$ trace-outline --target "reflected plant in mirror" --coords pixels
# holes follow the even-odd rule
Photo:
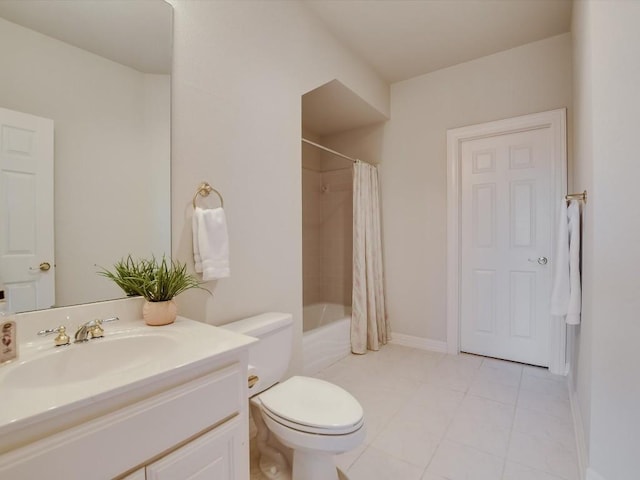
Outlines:
[[[125,259],[121,259],[114,264],[113,271],[110,271],[102,267],[98,274],[103,276],[111,280],[119,287],[120,287],[127,296],[137,296],[141,295],[139,292],[141,281],[146,264],[140,261],[136,262],[129,254]]]
[[[163,0],[134,1],[62,0],[1,0],[0,5],[0,56],[3,60],[0,87],[0,223],[0,277],[5,286],[10,308],[16,312],[113,299],[123,296],[114,283],[101,281],[95,274],[95,265],[112,265],[126,250],[134,255],[170,255],[170,87],[173,8]]]

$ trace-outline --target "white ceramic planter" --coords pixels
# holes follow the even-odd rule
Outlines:
[[[147,325],[154,326],[168,325],[175,321],[177,314],[177,306],[173,300],[158,302],[153,302],[145,301],[143,308],[143,318]]]

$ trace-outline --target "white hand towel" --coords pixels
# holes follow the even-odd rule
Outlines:
[[[195,267],[196,272],[202,273],[203,280],[208,281],[230,276],[229,259],[229,244],[225,213],[222,208],[204,209],[196,206],[192,223]]]
[[[566,323],[570,325],[576,325],[580,324],[581,318],[581,284],[580,261],[580,211],[578,201],[572,200],[568,208],[569,234],[569,266],[570,288],[570,296],[567,309]]]
[[[192,219],[192,231],[193,251],[194,255],[195,271],[198,273],[202,273],[202,262],[200,254],[199,241],[199,229],[200,219],[202,215],[196,210],[201,210],[198,206],[194,211]]]
[[[564,317],[567,312],[567,308],[570,295],[569,268],[569,247],[568,226],[567,201],[562,201],[559,217],[558,235],[558,239],[556,251],[556,264],[551,301],[551,314]]]
[[[551,302],[551,314],[565,318],[567,324],[575,325],[580,323],[581,301],[580,270],[580,215],[578,202],[573,199],[567,209],[566,201],[563,200],[560,213],[560,222],[558,230],[558,241],[556,255],[556,265]]]

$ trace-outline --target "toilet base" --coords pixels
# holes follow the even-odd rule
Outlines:
[[[292,480],[339,480],[338,470],[334,462],[334,454],[325,454],[298,450],[294,450]]]
[[[280,444],[280,449],[272,445],[271,433],[264,422],[258,405],[253,401],[250,405],[252,419],[256,427],[255,446],[260,455],[258,463],[259,468],[264,477],[270,480],[292,480],[292,471],[289,463],[294,463],[294,468],[298,477],[293,476],[293,479],[313,480],[317,478],[323,480],[349,480],[348,476],[339,468],[335,466],[333,453],[322,455],[300,451],[293,451],[293,458],[288,459],[283,450],[288,448]],[[315,470],[318,460],[318,456],[322,457],[323,466],[319,466],[319,475],[308,475],[305,469],[310,468]],[[299,463],[298,468],[295,469],[295,462],[297,458]],[[326,461],[331,467],[326,467]]]
[[[270,433],[262,418],[259,408],[251,402],[250,406],[253,420],[256,426],[256,446],[260,454],[259,463],[259,467],[264,477],[270,480],[291,480],[291,468],[287,459],[284,453],[270,444]]]
[[[283,468],[282,464],[278,462],[274,462],[271,458],[269,458],[265,455],[261,455],[259,462],[259,467],[261,472],[264,477],[270,480],[292,480],[290,469],[286,467]]]

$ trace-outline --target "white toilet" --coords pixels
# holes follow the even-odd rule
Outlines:
[[[260,339],[249,347],[249,376],[256,375],[259,379],[249,390],[251,407],[258,432],[258,446],[261,456],[260,464],[263,474],[271,479],[316,480],[337,480],[339,476],[334,460],[334,455],[346,452],[360,445],[365,437],[363,409],[355,398],[340,387],[319,379],[297,376],[280,383],[289,365],[293,332],[291,315],[282,313],[267,313],[224,325],[223,328]],[[286,454],[268,441],[271,433],[279,442],[293,450],[293,465],[290,473]],[[345,480],[346,476],[341,472],[339,477]]]

